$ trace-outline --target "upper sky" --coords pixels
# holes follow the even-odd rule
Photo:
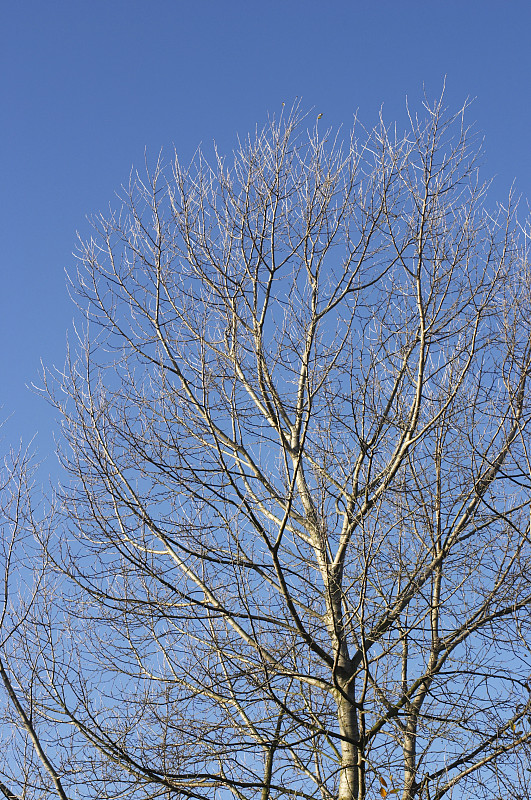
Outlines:
[[[446,104],[455,111],[468,98],[476,98],[468,114],[485,140],[484,177],[495,176],[490,198],[503,201],[513,180],[524,197],[531,197],[531,166],[529,85],[531,76],[531,2],[525,0],[255,0],[18,0],[3,5],[0,30],[1,123],[0,374],[0,419],[9,419],[3,430],[3,445],[34,437],[42,456],[52,451],[53,411],[25,385],[39,381],[39,363],[62,365],[73,313],[64,273],[75,266],[76,231],[88,234],[86,215],[107,209],[133,166],[143,166],[145,149],[152,158],[163,148],[175,148],[186,160],[201,141],[207,146],[215,139],[221,150],[230,152],[238,135],[243,135],[297,97],[330,125],[350,126],[355,110],[364,124],[372,127],[382,104],[387,121],[398,120],[404,128],[406,97],[418,105],[424,87],[431,98],[439,95],[446,75]]]

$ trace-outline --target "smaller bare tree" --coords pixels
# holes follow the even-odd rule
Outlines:
[[[47,570],[42,545],[46,524],[36,513],[37,492],[34,483],[36,464],[29,449],[20,448],[18,452],[12,451],[5,457],[0,480],[0,684],[4,691],[0,714],[0,794],[9,800],[23,800],[28,797],[42,797],[54,794],[62,800],[68,800],[61,783],[60,770],[54,766],[55,753],[52,739],[51,754],[48,749],[47,725],[40,706],[37,714],[35,702],[40,680],[36,676],[38,665],[26,642],[27,632],[33,628],[36,615],[36,606],[41,608],[46,595],[45,586]]]

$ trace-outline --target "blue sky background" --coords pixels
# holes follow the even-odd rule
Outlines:
[[[12,0],[3,4],[0,29],[1,123],[0,238],[0,419],[9,419],[2,431],[4,446],[36,436],[36,446],[44,458],[53,451],[53,410],[25,386],[39,380],[39,363],[62,365],[67,331],[74,312],[66,291],[65,270],[73,267],[76,232],[89,233],[85,215],[105,210],[134,165],[142,166],[145,147],[150,156],[174,145],[185,160],[201,141],[208,147],[214,138],[222,151],[231,151],[237,137],[300,96],[304,106],[323,113],[323,123],[350,126],[355,109],[366,126],[375,123],[382,103],[387,121],[398,120],[404,128],[406,95],[417,105],[424,86],[432,98],[440,93],[445,75],[447,104],[455,110],[467,97],[476,98],[468,117],[485,137],[485,176],[496,175],[490,198],[504,200],[512,181],[523,195],[531,198],[531,3],[527,0],[326,0],[83,0]],[[45,460],[53,472],[52,457]]]

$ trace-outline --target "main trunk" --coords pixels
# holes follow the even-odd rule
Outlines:
[[[365,797],[364,762],[362,756],[362,750],[360,742],[359,727],[356,707],[350,690],[346,689],[339,699],[338,708],[338,718],[341,737],[341,762],[338,800],[361,800]]]

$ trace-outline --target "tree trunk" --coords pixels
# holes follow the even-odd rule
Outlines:
[[[352,694],[352,689],[346,689],[339,699],[338,708],[338,716],[340,735],[344,737],[341,741],[341,752],[342,756],[338,800],[361,800],[365,797],[364,762],[362,758],[362,749],[360,745],[359,727],[356,708]]]

